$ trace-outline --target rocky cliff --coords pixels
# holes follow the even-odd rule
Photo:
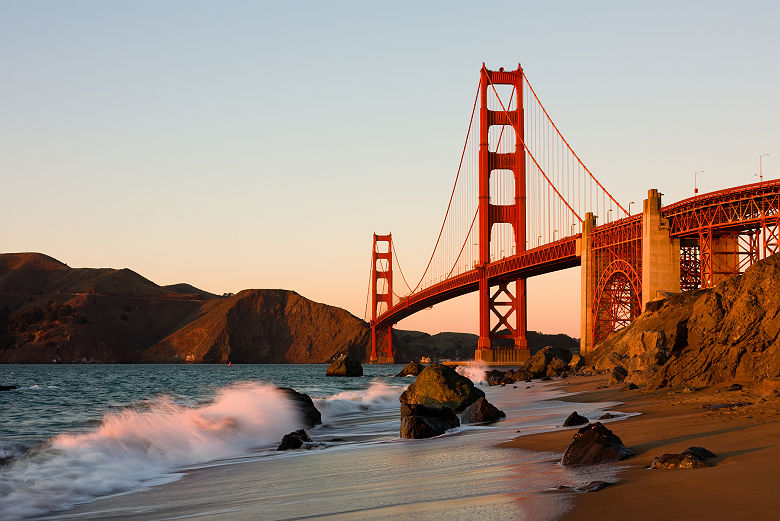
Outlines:
[[[693,386],[706,386],[738,379],[758,381],[780,375],[780,255],[776,254],[757,263],[741,274],[726,279],[711,289],[688,292],[648,304],[647,309],[629,326],[611,335],[596,347],[588,361],[598,369],[611,369],[619,365],[628,370],[627,381],[647,385],[652,388],[688,385]]]

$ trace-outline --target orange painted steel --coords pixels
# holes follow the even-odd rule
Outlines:
[[[591,320],[593,341],[597,343],[613,331],[625,326],[641,312],[643,219],[641,214],[629,216],[592,228],[588,246],[581,243],[582,236],[573,229],[582,219],[574,207],[589,212],[583,200],[593,199],[592,182],[603,192],[595,195],[625,212],[572,150],[539,101],[519,66],[516,71],[489,71],[483,64],[476,98],[447,211],[432,254],[421,279],[412,289],[400,273],[410,292],[406,297],[394,293],[392,283],[393,259],[400,270],[391,235],[374,235],[371,282],[371,302],[372,360],[392,358],[392,325],[423,309],[470,292],[479,291],[479,349],[488,349],[508,338],[513,340],[516,348],[526,348],[525,280],[529,277],[578,266],[582,248],[588,247],[593,285]],[[661,217],[669,222],[670,239],[680,241],[680,286],[682,291],[711,286],[722,276],[740,272],[765,256],[780,252],[780,180],[771,180],[703,194],[661,208]],[[455,219],[467,231],[462,242],[443,237],[453,206],[479,100],[478,180],[465,186],[477,192],[477,205]],[[546,118],[569,152],[592,181],[582,182],[567,178],[560,172],[544,172],[542,165],[560,168],[560,163],[548,159],[563,152],[554,145],[539,144],[538,113],[525,114],[523,88],[525,84]],[[536,248],[527,249],[537,232],[544,233],[544,221],[560,217],[560,213],[541,212],[541,203],[553,204],[556,196],[564,203],[560,208],[574,216],[575,222],[560,220],[568,228],[545,233],[545,243],[539,240]],[[491,171],[511,170],[514,183],[513,202],[491,201]],[[491,257],[491,229],[497,224],[511,224],[513,254]],[[517,108],[508,111],[494,85],[510,85],[517,96]],[[499,151],[506,127],[514,129],[514,151]],[[490,150],[489,127],[502,126],[495,152]],[[527,164],[542,178],[529,193]],[[441,246],[453,256],[454,263],[433,260]],[[491,110],[487,102],[490,88],[502,110]],[[423,285],[424,277],[435,263],[438,275]],[[528,146],[526,131],[530,121],[534,143]],[[527,200],[536,205],[532,214],[527,215]],[[534,237],[525,237],[533,221]],[[477,247],[476,256],[470,249],[472,242]],[[566,201],[565,193],[578,201]],[[579,194],[573,187],[587,191]]]

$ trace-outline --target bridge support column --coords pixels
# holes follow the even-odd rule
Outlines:
[[[580,355],[588,354],[593,348],[594,316],[594,298],[596,285],[594,261],[591,246],[591,233],[596,221],[592,213],[588,212],[585,216],[582,226],[582,233],[577,245],[577,254],[581,260],[581,322]]]
[[[648,302],[657,298],[659,292],[668,292],[677,293],[681,291],[680,280],[680,240],[671,237],[668,219],[662,218],[660,213],[661,205],[661,194],[655,189],[651,189],[643,205],[642,232],[642,260],[641,271],[642,275],[641,300],[643,310]]]
[[[392,234],[380,235],[374,234],[372,252],[372,301],[371,324],[371,346],[370,363],[394,363],[392,347],[392,329],[390,325],[381,328],[377,328],[378,307],[381,305],[385,311],[392,306]]]

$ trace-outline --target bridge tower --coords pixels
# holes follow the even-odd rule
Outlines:
[[[392,306],[392,234],[380,235],[374,233],[373,238],[371,278],[372,296],[371,321],[371,343],[372,349],[370,357],[370,363],[390,364],[394,363],[392,344],[392,326],[377,330],[376,321],[378,313],[378,306],[384,304],[384,312]],[[384,281],[383,287],[384,291],[380,293],[379,281]]]
[[[507,72],[502,68],[497,71],[488,70],[483,63],[480,80],[479,155],[479,264],[481,272],[479,280],[479,336],[475,360],[490,363],[523,363],[529,356],[527,337],[526,279],[522,278],[511,281],[499,281],[492,287],[485,270],[490,260],[490,246],[491,232],[494,224],[507,223],[513,227],[515,253],[520,254],[526,250],[526,158],[523,144],[524,136],[523,70],[519,64],[516,71]],[[514,177],[514,202],[510,204],[492,204],[490,190],[491,173],[497,170],[511,170]],[[493,85],[510,85],[514,87],[517,101],[514,111],[506,104],[507,113],[503,109],[491,110],[488,105],[488,89],[493,89]],[[495,125],[504,125],[505,132],[515,131],[515,152],[502,153],[490,150],[489,129]],[[510,346],[495,343],[502,340]]]

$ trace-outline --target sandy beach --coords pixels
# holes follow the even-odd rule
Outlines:
[[[627,467],[620,472],[617,484],[599,492],[575,495],[574,508],[561,518],[566,521],[603,519],[660,520],[777,520],[780,515],[780,496],[776,493],[780,486],[780,401],[771,383],[756,387],[744,382],[745,388],[737,391],[728,390],[729,384],[696,391],[623,391],[621,386],[604,388],[608,377],[570,378],[562,386],[563,390],[580,393],[565,399],[582,403],[617,401],[624,403],[612,410],[642,414],[619,421],[604,422],[636,454],[619,465]],[[717,455],[710,468],[675,470],[647,470],[654,457],[667,453],[678,453],[691,446],[705,447]],[[520,437],[501,446],[548,452],[562,452],[572,438],[572,431],[558,431]]]

